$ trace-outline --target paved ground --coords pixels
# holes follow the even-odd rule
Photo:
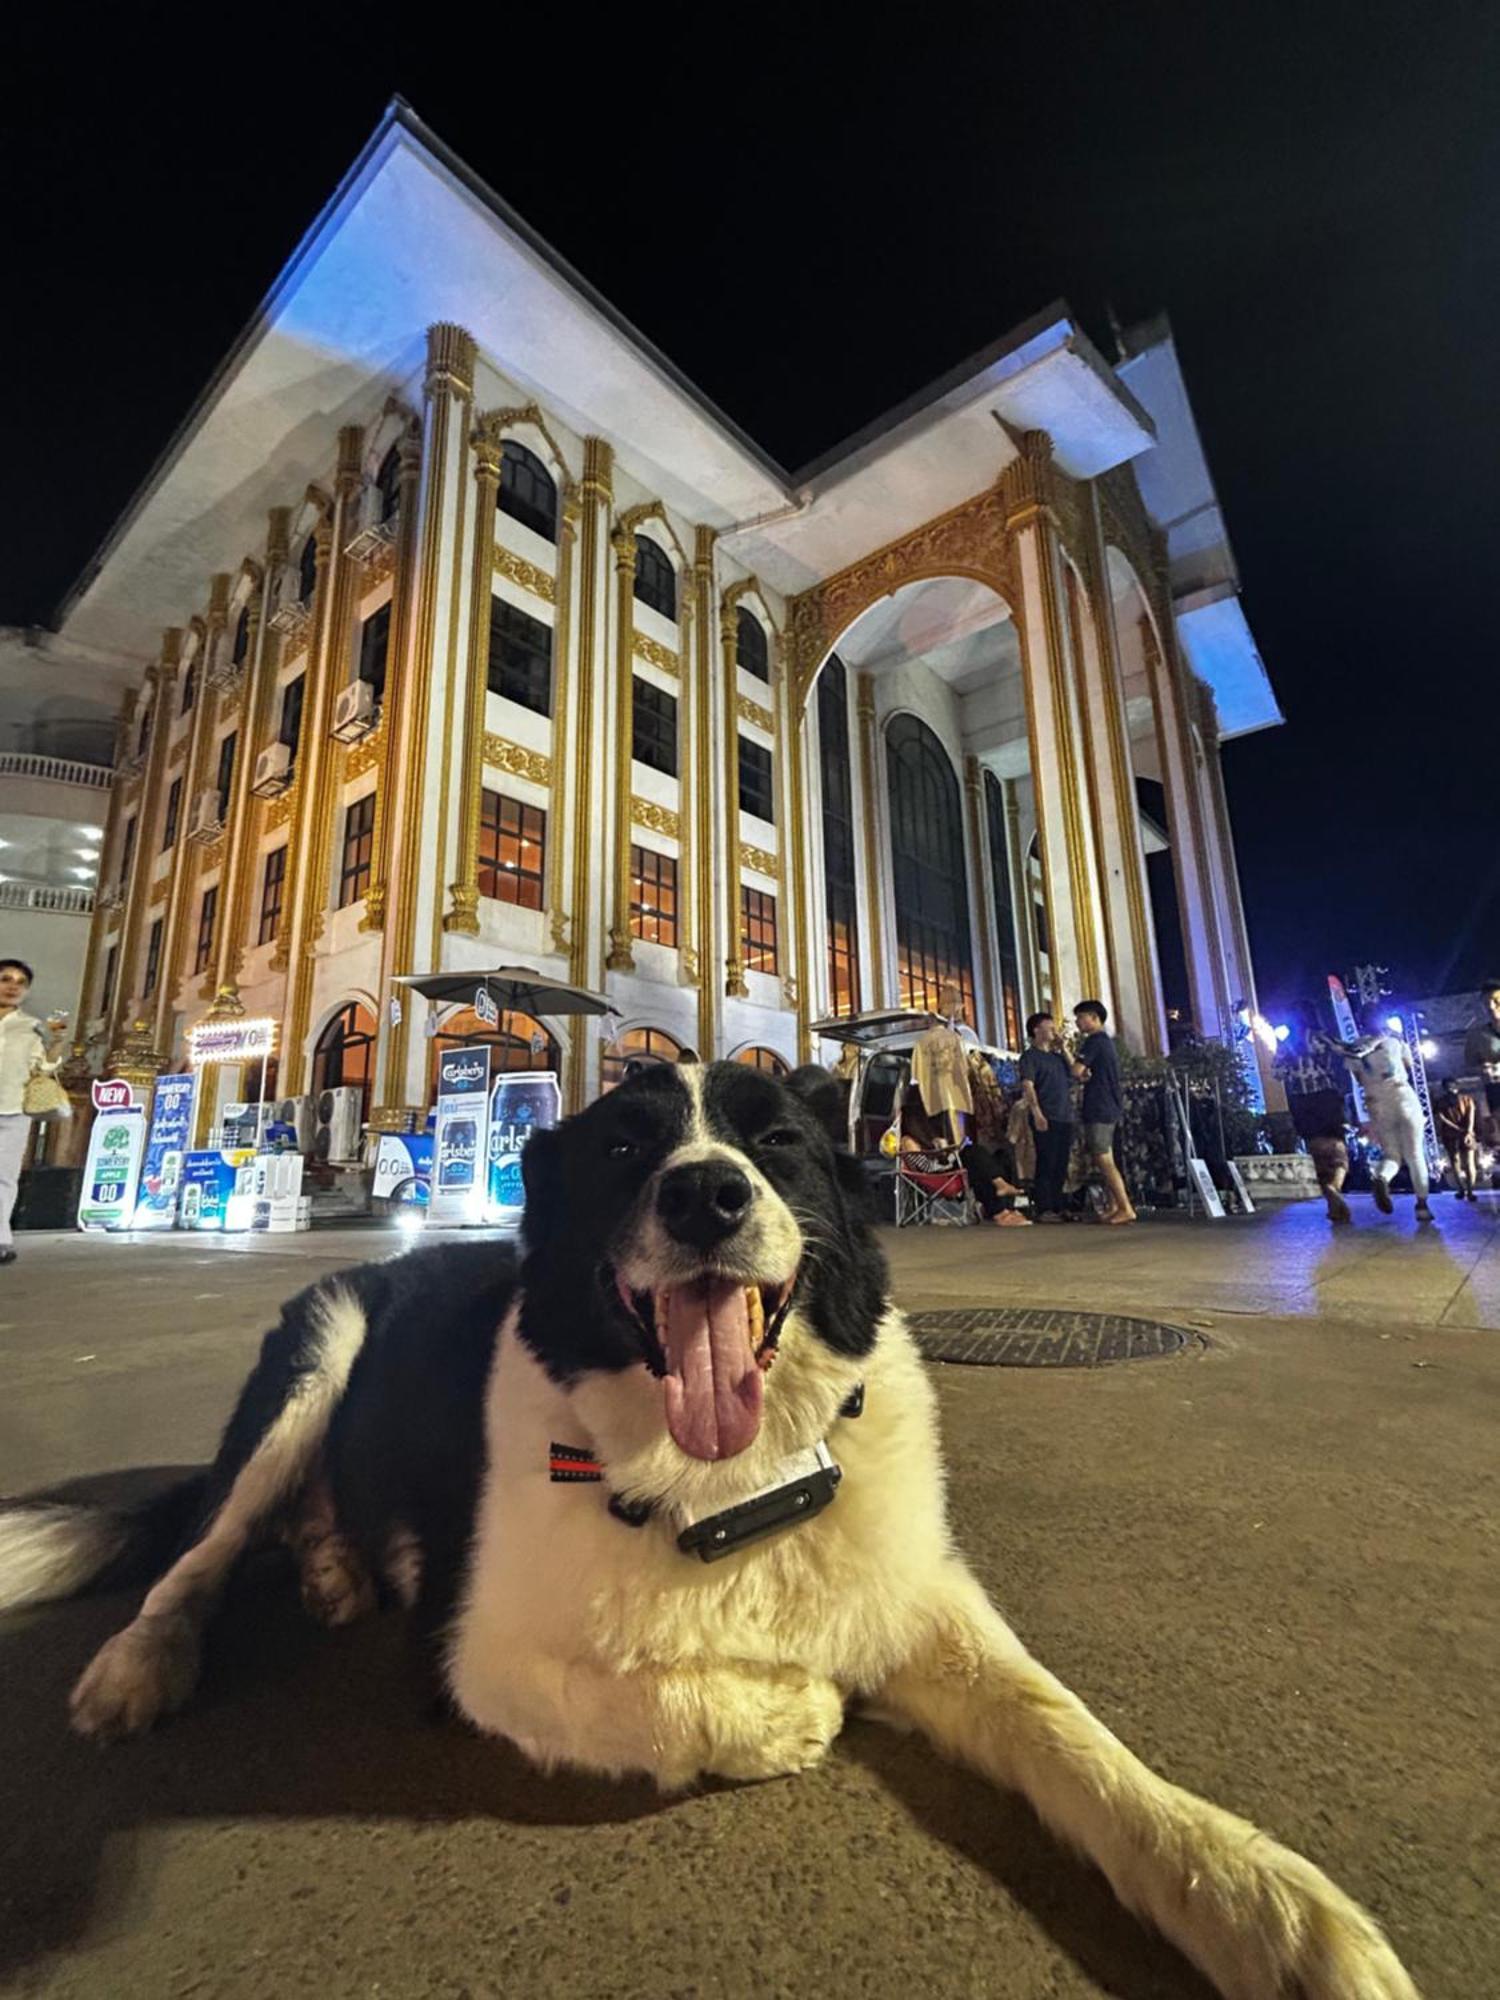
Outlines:
[[[938,1369],[958,1529],[978,1568],[1036,1651],[1152,1762],[1309,1849],[1387,1921],[1429,2000],[1481,2000],[1500,1991],[1495,1746],[1497,1418],[1500,1414],[1500,1203],[1444,1204],[1440,1229],[1415,1235],[1409,1213],[1334,1236],[1312,1207],[1215,1227],[1154,1222],[1135,1230],[925,1231],[890,1239],[901,1297],[910,1304],[1050,1304],[1162,1313],[1210,1342],[1182,1356],[1094,1372]],[[127,1604],[101,1598],[0,1622],[0,1991],[94,2000],[130,1995],[635,1996],[985,1996],[985,2000],[1204,2000],[1204,1987],[1043,1836],[1025,1810],[886,1731],[855,1723],[821,1771],[796,1781],[663,1803],[643,1788],[539,1778],[503,1749],[427,1723],[413,1710],[392,1620],[327,1639],[302,1625],[274,1561],[247,1575],[219,1631],[201,1700],[155,1739],[102,1754],[71,1740],[61,1724],[64,1689]],[[81,1474],[106,1493],[204,1455],[276,1300],[317,1271],[385,1247],[383,1238],[323,1235],[249,1245],[32,1239],[0,1283],[0,1485],[15,1492]]]

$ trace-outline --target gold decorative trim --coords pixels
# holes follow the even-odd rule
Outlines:
[[[398,536],[383,542],[366,557],[361,559],[363,574],[361,581],[361,597],[365,596],[394,575],[399,553],[399,530]]]
[[[191,731],[182,736],[174,745],[169,755],[168,762],[168,770],[175,770],[185,763],[189,746]]]
[[[171,872],[153,881],[148,900],[149,907],[156,908],[167,900],[171,884]]]
[[[678,813],[666,807],[636,795],[631,800],[631,823],[642,825],[662,835],[676,839],[680,838],[680,818]]]
[[[547,849],[545,890],[552,950],[560,954],[568,952],[571,921],[565,835],[568,799],[566,743],[570,692],[570,660],[574,554],[579,518],[579,502],[571,486],[562,501],[559,525],[557,599],[553,633],[553,702],[555,754],[549,806],[549,823],[554,832]]]
[[[210,872],[221,865],[224,851],[224,842],[221,838],[200,848],[200,857],[199,876]]]
[[[497,542],[493,551],[493,569],[521,588],[555,606],[557,597],[556,580],[551,574]]]
[[[769,734],[775,734],[775,720],[771,711],[760,706],[748,697],[740,693],[737,698],[738,715]]]
[[[633,636],[633,655],[674,678],[680,678],[680,657],[668,648],[635,630]]]
[[[552,771],[552,758],[545,753],[528,748],[491,732],[485,732],[483,739],[483,761],[486,768],[492,768],[529,779],[541,785],[548,785]]]
[[[775,853],[752,845],[741,843],[740,854],[742,866],[754,872],[773,878],[778,878],[778,858]]]
[[[863,810],[864,854],[871,976],[869,1005],[873,1008],[889,1005],[884,942],[884,913],[878,837],[879,818],[877,803],[877,728],[874,683],[868,671],[855,674],[858,750]]]
[[[295,812],[297,801],[297,788],[295,784],[285,792],[270,801],[266,808],[264,825],[267,832],[278,830],[290,820]]]
[[[502,408],[481,413],[476,422],[476,431],[502,450],[507,433],[524,425],[534,428],[545,441],[552,455],[563,506],[576,505],[579,493],[578,485],[568,470],[566,460],[539,406],[532,404]]]
[[[387,747],[387,734],[383,715],[380,726],[369,735],[349,746],[345,758],[343,776],[346,781],[360,777],[372,769],[382,769],[385,763]]]

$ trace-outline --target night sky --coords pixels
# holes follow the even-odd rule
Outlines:
[[[1110,322],[1169,312],[1243,578],[1244,602],[1288,724],[1229,747],[1226,766],[1263,1001],[1291,1000],[1359,960],[1382,960],[1412,996],[1464,986],[1500,962],[1500,537],[1500,9],[1485,5],[1131,6],[1036,9],[506,9],[509,33],[486,39],[480,12],[412,11],[418,31],[389,47],[380,15],[344,15],[366,47],[319,43],[296,9],[221,18],[233,39],[209,52],[209,15],[150,7],[9,29],[7,105],[1,133],[10,271],[3,325],[9,395],[0,567],[0,624],[45,624],[396,92],[775,458],[794,469],[1056,298],[1067,298],[1107,355]]]

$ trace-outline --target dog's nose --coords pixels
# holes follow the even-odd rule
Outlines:
[[[679,1241],[697,1249],[708,1249],[734,1232],[745,1219],[753,1199],[753,1188],[746,1174],[730,1162],[686,1164],[669,1170],[663,1177],[657,1196],[658,1214],[670,1234]]]

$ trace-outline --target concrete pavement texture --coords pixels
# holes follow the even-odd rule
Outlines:
[[[1358,1228],[1333,1232],[1311,1205],[1219,1225],[1148,1221],[1136,1229],[920,1230],[885,1237],[904,1305],[1060,1305],[1158,1315],[1200,1336],[1181,1355],[1093,1370],[936,1367],[957,1534],[978,1572],[1031,1648],[1151,1764],[1311,1854],[1385,1922],[1427,2000],[1481,2000],[1500,1992],[1495,1747],[1497,1418],[1500,1414],[1500,1223],[1492,1200],[1416,1232],[1408,1205],[1387,1223],[1361,1200]],[[149,1739],[101,1752],[68,1736],[65,1693],[94,1648],[132,1612],[130,1597],[101,1596],[0,1619],[0,1992],[54,1996],[546,1996],[738,2000],[738,1995],[1203,2000],[1208,1990],[1174,1953],[1118,1910],[1101,1879],[1057,1848],[1023,1805],[938,1759],[922,1741],[855,1720],[820,1769],[797,1779],[663,1800],[647,1787],[537,1774],[504,1746],[427,1719],[414,1697],[395,1614],[329,1636],[304,1623],[280,1557],[249,1564],[211,1638],[204,1684],[191,1707]],[[280,1299],[321,1272],[392,1248],[384,1235],[320,1233],[262,1241],[21,1239],[22,1261],[0,1274],[0,1489],[13,1493],[78,1479],[94,1495],[135,1492],[206,1456]]]

